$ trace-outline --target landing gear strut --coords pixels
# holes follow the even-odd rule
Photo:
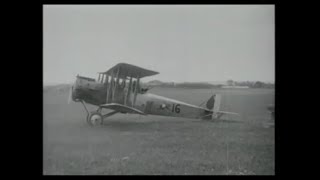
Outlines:
[[[88,124],[92,126],[103,125],[103,121],[105,117],[106,118],[114,114],[118,113],[117,111],[113,111],[104,115],[101,114],[101,112],[102,108],[100,106],[96,111],[90,112],[89,112],[85,105],[85,102],[84,101],[80,101],[83,105],[87,113],[87,117],[86,120]]]

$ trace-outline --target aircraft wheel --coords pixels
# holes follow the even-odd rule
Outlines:
[[[101,113],[97,112],[92,112],[87,118],[88,125],[89,124],[93,126],[102,125],[103,121],[103,117],[102,117]]]

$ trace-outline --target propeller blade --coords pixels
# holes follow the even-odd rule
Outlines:
[[[72,85],[70,88],[68,100],[68,104],[70,104],[70,103],[72,99],[71,100],[73,87]]]

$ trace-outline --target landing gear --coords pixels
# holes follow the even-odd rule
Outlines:
[[[85,105],[85,102],[84,101],[80,101],[83,105],[87,113],[87,117],[86,120],[88,124],[92,126],[103,125],[104,118],[106,118],[117,113],[119,112],[117,111],[113,111],[104,115],[101,114],[101,112],[102,108],[100,106],[96,111],[90,112],[89,112]]]
[[[100,112],[96,111],[97,112],[91,112],[87,117],[87,121],[89,125],[93,126],[102,125],[103,123],[103,117]]]

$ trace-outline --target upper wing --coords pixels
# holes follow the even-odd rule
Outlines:
[[[107,71],[105,72],[101,72],[101,74],[113,75],[116,76],[119,72],[119,77],[122,78],[130,77],[137,78],[143,78],[143,77],[155,75],[160,73],[153,71],[149,70],[139,67],[125,63],[119,63]]]
[[[119,112],[131,113],[136,114],[146,115],[146,114],[139,110],[128,106],[123,105],[116,103],[111,103],[107,104],[99,105],[101,106],[99,107],[111,109],[115,110]]]

